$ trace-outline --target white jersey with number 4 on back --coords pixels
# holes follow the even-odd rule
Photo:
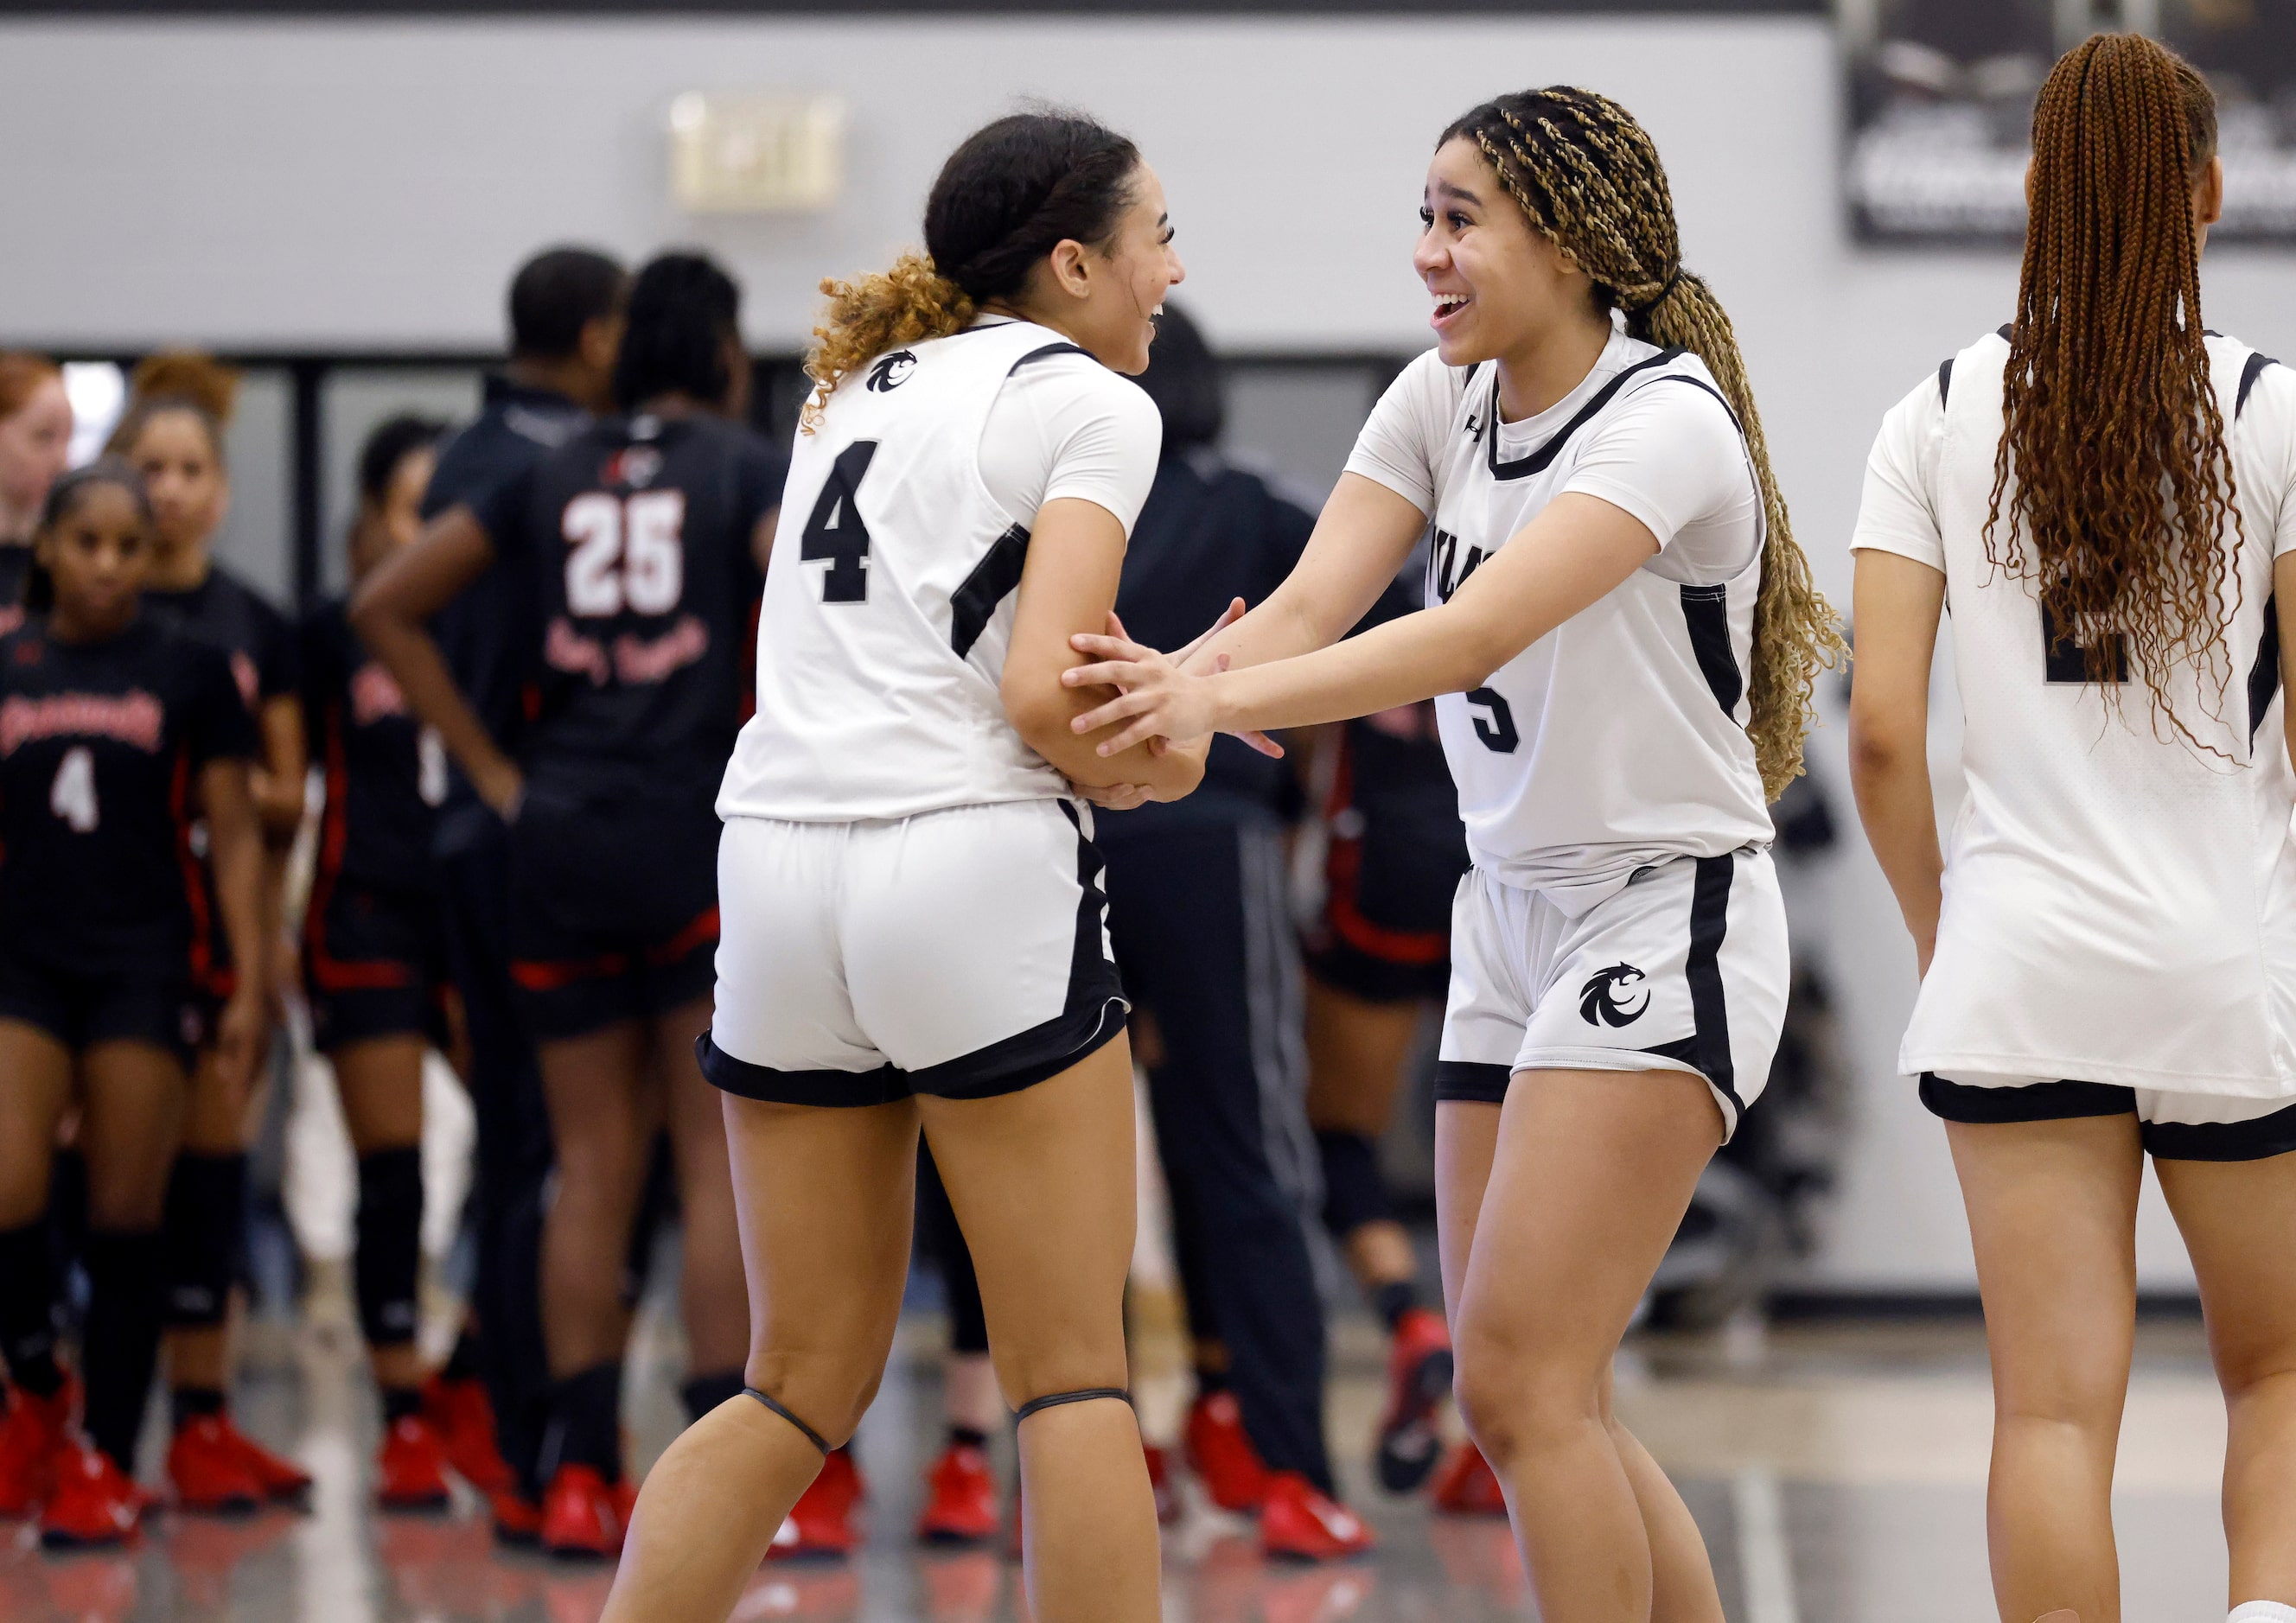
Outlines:
[[[1099,500],[1129,529],[1155,466],[1156,412],[1143,392],[1051,330],[1019,321],[984,321],[960,333],[882,355],[831,394],[814,432],[797,437],[760,616],[756,713],[742,730],[719,792],[718,815],[832,823],[902,818],[947,807],[1060,798],[1069,792],[1060,775],[1021,740],[1006,717],[999,690],[1031,528],[1042,502],[1071,494]],[[1013,396],[1038,382],[1058,382],[1067,420],[1097,434],[1098,458],[1052,443],[1028,470],[1029,446],[1004,432]],[[1063,425],[1031,423],[1055,442]]]
[[[1586,492],[1620,508],[1650,528],[1660,550],[1620,586],[1524,650],[1476,690],[1437,698],[1439,727],[1477,867],[1509,884],[1540,892],[1572,917],[1620,890],[1637,871],[1679,857],[1716,857],[1773,836],[1747,724],[1746,690],[1764,530],[1760,494],[1736,420],[1700,359],[1617,333],[1582,383],[1549,409],[1520,422],[1498,423],[1494,367],[1450,368],[1432,351],[1408,365],[1374,408],[1347,467],[1410,499],[1433,523],[1431,595],[1447,601],[1476,569],[1562,494]]]
[[[2154,718],[2149,689],[2134,669],[2106,691],[2088,683],[2078,641],[2047,627],[2034,582],[1991,565],[1984,539],[2004,416],[2008,338],[1998,332],[1962,351],[1890,413],[1872,454],[1854,547],[1910,556],[1943,572],[1962,709],[1967,797],[1948,837],[1939,940],[1899,1055],[1903,1071],[2046,1078],[2263,1098],[2296,1094],[2296,787],[2284,740],[2272,574],[2276,555],[2296,547],[2296,376],[2233,339],[2208,338],[2209,365],[2232,460],[2242,533],[2220,536],[2239,597],[2219,646],[2207,665],[2182,664],[2167,673],[2166,693],[2194,743]]]

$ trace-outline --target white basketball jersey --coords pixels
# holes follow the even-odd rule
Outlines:
[[[1517,655],[1476,690],[1437,698],[1438,723],[1475,864],[1511,885],[1541,891],[1572,917],[1620,889],[1637,870],[1683,856],[1716,857],[1774,837],[1747,725],[1754,606],[1761,571],[1758,520],[1748,524],[1746,563],[1732,578],[1707,585],[1681,584],[1648,565]],[[1569,483],[1579,454],[1604,416],[1644,389],[1702,389],[1724,400],[1697,357],[1621,340],[1628,363],[1595,390],[1572,417],[1532,451],[1513,458],[1499,447],[1496,369],[1486,365],[1452,372],[1456,398],[1448,436],[1436,459],[1430,600],[1447,601],[1485,560],[1529,524]]]
[[[955,806],[1062,797],[1062,777],[1021,740],[1007,720],[999,691],[1033,515],[1007,514],[981,479],[979,449],[988,413],[1008,375],[1037,359],[1081,351],[1049,329],[1015,322],[980,326],[880,357],[830,395],[815,431],[797,437],[759,620],[756,714],[742,729],[718,799],[719,816],[836,822],[897,818]]]
[[[2296,791],[2283,734],[2273,570],[2291,463],[2286,373],[2274,373],[2269,410],[2246,409],[2270,362],[2231,338],[2208,338],[2209,362],[2230,449],[2243,534],[2222,536],[2240,597],[2216,658],[2169,672],[2169,702],[2200,748],[2154,720],[2149,690],[2121,650],[2117,711],[2091,683],[2076,637],[2047,625],[2034,582],[1992,566],[1984,539],[2004,417],[2007,338],[1995,333],[1956,356],[1935,381],[1944,418],[1932,499],[1943,551],[1955,662],[1964,713],[1967,798],[1949,837],[1939,941],[1899,1056],[1905,1071],[1997,1073],[2254,1096],[2296,1093],[2296,851],[2290,836]]]

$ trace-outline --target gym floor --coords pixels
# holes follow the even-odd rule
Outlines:
[[[1708,1537],[1732,1623],[1969,1623],[1993,1616],[1985,1569],[1983,1486],[1991,1408],[1981,1338],[1974,1324],[1867,1324],[1636,1339],[1620,1366],[1620,1411],[1677,1478]],[[434,1518],[371,1514],[362,1485],[373,1439],[372,1393],[343,1327],[323,1323],[252,1336],[241,1414],[252,1434],[296,1454],[320,1479],[312,1512],[224,1521],[160,1515],[135,1549],[114,1554],[46,1556],[19,1529],[0,1551],[0,1616],[13,1623],[119,1623],[226,1619],[243,1623],[590,1623],[611,1574],[496,1551],[475,1500]],[[1480,1623],[1535,1616],[1505,1523],[1431,1519],[1422,1504],[1387,1501],[1365,1481],[1362,1451],[1379,1399],[1380,1340],[1369,1322],[1350,1321],[1335,1332],[1332,1423],[1353,1502],[1374,1521],[1383,1544],[1371,1561],[1324,1570],[1269,1566],[1247,1526],[1195,1501],[1167,1536],[1167,1618],[1180,1623]],[[923,1553],[908,1540],[923,1466],[936,1446],[938,1323],[913,1318],[858,1447],[871,1489],[866,1550],[850,1564],[771,1563],[758,1574],[734,1618],[991,1623],[1023,1617],[1016,1570],[995,1552]],[[2123,1436],[2118,1503],[2127,1615],[2153,1623],[2213,1623],[2224,1615],[2225,1562],[2215,1502],[2225,1424],[2196,1323],[2144,1325]],[[677,1424],[671,1335],[649,1314],[633,1360],[632,1443],[641,1463],[656,1454]],[[1143,1348],[1142,1409],[1152,1434],[1175,1427],[1183,1397],[1169,1358]]]

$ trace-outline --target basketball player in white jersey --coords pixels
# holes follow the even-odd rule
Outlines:
[[[1298,569],[1267,602],[1180,664],[1116,637],[1080,636],[1078,649],[1105,657],[1065,679],[1126,690],[1078,724],[1125,724],[1101,749],[1352,717],[1433,697],[1474,860],[1454,912],[1454,966],[1439,1069],[1439,1209],[1461,1412],[1501,1480],[1546,1623],[1722,1619],[1698,1529],[1664,1475],[1610,1412],[1610,1361],[1708,1160],[1763,1087],[1785,1007],[1789,962],[1766,801],[1799,771],[1811,679],[1839,643],[1785,522],[1727,319],[1703,283],[1682,267],[1669,194],[1653,145],[1625,111],[1588,91],[1551,86],[1478,106],[1444,133],[1429,171],[1415,266],[1434,299],[1438,348],[1410,365],[1375,408]],[[1431,521],[1436,606],[1340,643]]]
[[[725,1100],[754,1317],[747,1391],[695,1423],[648,1477],[607,1619],[724,1619],[826,1450],[847,1440],[876,1389],[898,1315],[909,1248],[918,1132],[925,1132],[976,1262],[1000,1386],[1018,1413],[1031,1611],[1046,1623],[1152,1623],[1159,1615],[1156,1514],[1128,1388],[1120,1300],[1134,1235],[1132,1071],[1087,807],[1070,783],[1174,799],[1200,781],[1202,749],[1100,752],[1069,723],[1095,696],[1062,686],[1071,633],[1108,624],[1128,531],[1154,479],[1161,425],[1137,385],[1165,290],[1182,280],[1159,182],[1129,141],[1076,116],[1022,114],[988,125],[947,160],[927,203],[925,258],[839,286],[808,370],[820,386],[799,434],[760,623],[758,702],[723,783],[718,1012],[701,1061]]]
[[[2202,332],[2197,256],[2223,200],[2213,97],[2197,71],[2145,37],[2094,37],[2059,62],[2037,103],[2028,239],[2015,322],[1956,355],[1889,414],[1872,455],[1857,529],[1852,766],[1863,821],[1912,932],[1923,979],[1898,1062],[1946,1123],[1975,1246],[1997,1397],[1989,1502],[1993,1578],[2004,1623],[2058,1612],[2093,1623],[2120,1617],[2110,1489],[2134,1335],[2136,1209],[2146,1151],[2193,1258],[2231,1424],[2224,1495],[2235,1619],[2296,1623],[2296,792],[2282,690],[2296,618],[2296,375],[2234,340]],[[1928,766],[1928,695],[1941,611],[1950,602],[1968,797],[1941,853]]]

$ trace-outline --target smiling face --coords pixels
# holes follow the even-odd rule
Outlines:
[[[1444,143],[1430,165],[1421,214],[1423,225],[1413,264],[1435,301],[1431,322],[1444,364],[1456,367],[1513,356],[1535,347],[1562,325],[1601,318],[1593,300],[1593,281],[1567,253],[1533,226],[1476,143],[1464,136]]]
[[[206,422],[191,409],[165,409],[153,413],[125,451],[144,480],[152,503],[157,539],[170,555],[203,545],[221,525],[228,505],[228,481]]]
[[[1062,331],[1112,371],[1136,375],[1146,369],[1157,316],[1168,291],[1185,280],[1185,270],[1172,245],[1174,234],[1160,179],[1144,161],[1133,173],[1129,201],[1105,245],[1095,248],[1068,240],[1056,246],[1031,278],[1029,292],[1018,305],[1021,314]]]
[[[127,488],[100,480],[69,497],[66,511],[36,540],[36,557],[47,570],[54,588],[53,620],[68,638],[103,639],[124,628],[135,615],[138,594],[151,563],[150,529],[143,508]]]

